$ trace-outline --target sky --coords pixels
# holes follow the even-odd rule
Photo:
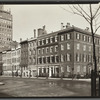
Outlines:
[[[35,29],[37,30],[38,28],[42,28],[44,24],[46,26],[46,30],[48,34],[49,33],[60,30],[61,28],[61,23],[64,23],[65,26],[67,23],[70,23],[71,27],[73,25],[80,28],[85,29],[87,27],[89,27],[89,25],[84,18],[83,18],[79,16],[68,12],[61,8],[62,7],[63,7],[68,10],[70,11],[70,7],[69,9],[68,5],[23,5],[19,4],[21,5],[4,5],[4,9],[7,10],[7,9],[9,10],[10,8],[11,12],[12,16],[13,14],[13,40],[15,40],[19,42],[21,37],[23,41],[24,39],[25,41],[25,39],[33,37],[33,32],[34,34],[33,30]],[[99,30],[98,33],[99,35]]]

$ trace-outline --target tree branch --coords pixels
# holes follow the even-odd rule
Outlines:
[[[85,19],[90,25],[90,18],[88,18],[81,12],[83,11],[81,11],[77,8],[74,6],[73,6],[75,10],[76,8],[76,11],[80,13],[80,17],[81,15],[84,19],[85,17]]]
[[[95,32],[95,34],[100,27],[100,25],[96,28]]]
[[[61,8],[66,11],[68,11],[68,12],[73,14],[74,13],[68,10],[63,7],[59,6]]]
[[[98,12],[100,8],[100,4],[96,11],[94,15],[93,14],[93,19],[95,17]]]
[[[85,12],[87,11],[83,10],[83,9],[78,3],[79,8],[90,18],[90,16]]]

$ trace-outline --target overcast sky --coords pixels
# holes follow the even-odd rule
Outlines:
[[[21,37],[24,41],[26,38],[30,38],[33,37],[33,31],[34,29],[38,30],[36,29],[41,28],[44,26],[42,25],[46,25],[46,29],[48,33],[52,32],[53,31],[57,31],[61,29],[61,23],[63,22],[65,26],[69,21],[70,24],[78,27],[84,29],[87,27],[89,27],[89,25],[84,19],[77,15],[72,14],[66,11],[61,8],[62,7],[66,8],[68,11],[69,9],[70,8],[65,5],[4,5],[5,10],[9,9],[10,7],[11,11],[11,12],[13,16],[13,40],[19,41]]]

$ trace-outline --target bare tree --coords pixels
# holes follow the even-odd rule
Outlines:
[[[69,7],[71,11],[69,11],[66,9],[62,7],[61,8],[66,11],[71,13],[74,14],[78,15],[85,19],[88,23],[90,27],[90,30],[92,35],[93,49],[93,59],[94,65],[95,77],[96,77],[97,74],[97,67],[96,56],[95,43],[94,36],[100,27],[100,22],[98,22],[98,20],[100,16],[100,5],[98,4],[93,5],[95,4],[89,4],[87,5],[87,9],[86,11],[84,7],[83,6],[85,5],[76,4],[78,5],[69,5]],[[96,78],[95,79],[95,83],[96,82]],[[96,85],[95,88],[96,90]]]

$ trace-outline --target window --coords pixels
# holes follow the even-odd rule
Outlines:
[[[47,62],[50,63],[50,57],[47,57]]]
[[[88,37],[88,41],[90,44],[91,40],[91,39],[92,38]]]
[[[48,42],[48,38],[46,38],[46,45]]]
[[[44,48],[42,48],[42,54],[44,54]]]
[[[89,46],[89,50],[91,53],[91,46]]]
[[[61,35],[61,41],[64,41],[64,35]]]
[[[59,41],[58,40],[58,37],[56,35],[55,37],[55,42]]]
[[[83,55],[83,61],[86,62],[86,55]]]
[[[91,55],[88,55],[88,61],[91,62],[91,57],[92,59]]]
[[[64,50],[64,45],[61,44],[61,50]]]
[[[38,53],[39,55],[41,51],[39,50],[41,49],[38,49]]]
[[[52,54],[53,50],[53,46],[50,47],[50,51]]]
[[[40,47],[40,41],[39,39],[38,44]]]
[[[67,72],[70,72],[70,66],[67,66]]]
[[[67,61],[70,61],[71,60],[70,56],[71,55],[67,53]]]
[[[70,34],[67,34],[67,39],[70,39],[71,38]]]
[[[70,44],[68,42],[67,44],[67,48],[69,51],[70,47]]]
[[[80,72],[80,66],[78,64],[77,68],[77,72]]]
[[[56,45],[55,48],[55,52],[59,51],[58,50],[58,45]]]
[[[53,55],[51,55],[50,58],[50,63],[52,63],[53,62],[52,57],[53,59]]]
[[[83,67],[83,72],[86,72],[86,66]]]
[[[44,39],[42,39],[42,45],[44,45]]]
[[[49,51],[49,48],[47,46],[46,48],[46,53],[50,52]]]
[[[57,55],[55,55],[55,62],[59,62],[59,59]]]
[[[50,43],[53,43],[53,37],[50,37]]]
[[[86,37],[87,36],[83,35],[83,41],[86,41]]]
[[[78,33],[76,33],[76,39],[80,39],[80,34]]]
[[[64,55],[61,54],[61,62],[64,62]]]
[[[78,42],[77,44],[77,50],[81,49],[80,48],[80,44]]]
[[[83,45],[83,51],[86,51],[86,45]]]
[[[79,62],[79,54],[76,54],[76,61]]]

